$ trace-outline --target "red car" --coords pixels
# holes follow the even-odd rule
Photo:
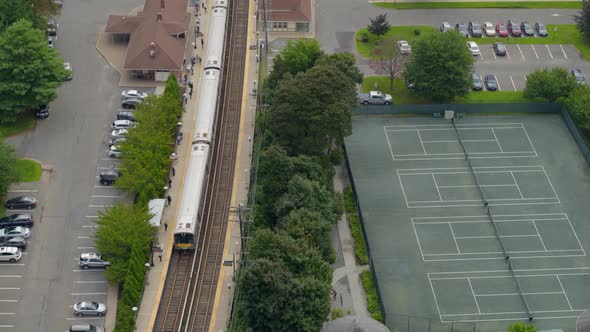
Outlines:
[[[501,37],[508,37],[508,31],[505,25],[503,24],[496,24],[496,31],[498,36]]]

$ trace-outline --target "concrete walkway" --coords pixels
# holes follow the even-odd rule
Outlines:
[[[366,296],[360,278],[360,273],[369,267],[357,265],[354,249],[354,242],[348,222],[346,214],[343,214],[337,225],[337,229],[339,237],[339,243],[344,261],[344,265],[335,269],[333,275],[332,286],[335,291],[332,302],[332,309],[340,308],[345,315],[350,314],[361,316],[370,317],[367,307]],[[349,185],[346,169],[342,166],[335,167],[336,173],[334,179],[334,191],[342,193],[345,187]]]

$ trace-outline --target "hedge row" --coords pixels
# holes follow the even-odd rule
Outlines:
[[[380,308],[377,292],[374,284],[373,277],[371,271],[365,270],[360,274],[364,290],[366,294],[368,307],[368,311],[370,312],[372,318],[379,321],[384,322],[382,314]]]
[[[369,260],[362,228],[359,215],[358,217],[355,197],[351,187],[350,186],[344,189],[344,204],[348,217],[348,219],[351,230],[355,245],[355,254],[358,261],[361,265],[369,264]]]

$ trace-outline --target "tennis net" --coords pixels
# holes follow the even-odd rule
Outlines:
[[[458,137],[460,144],[461,145],[465,155],[465,159],[468,160],[469,158],[469,157],[468,153],[464,144],[460,133],[456,125],[455,120],[453,117],[452,122],[453,126],[458,136]]]

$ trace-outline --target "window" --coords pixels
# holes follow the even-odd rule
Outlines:
[[[272,22],[272,29],[275,30],[280,30],[287,29],[288,25],[288,22]]]

